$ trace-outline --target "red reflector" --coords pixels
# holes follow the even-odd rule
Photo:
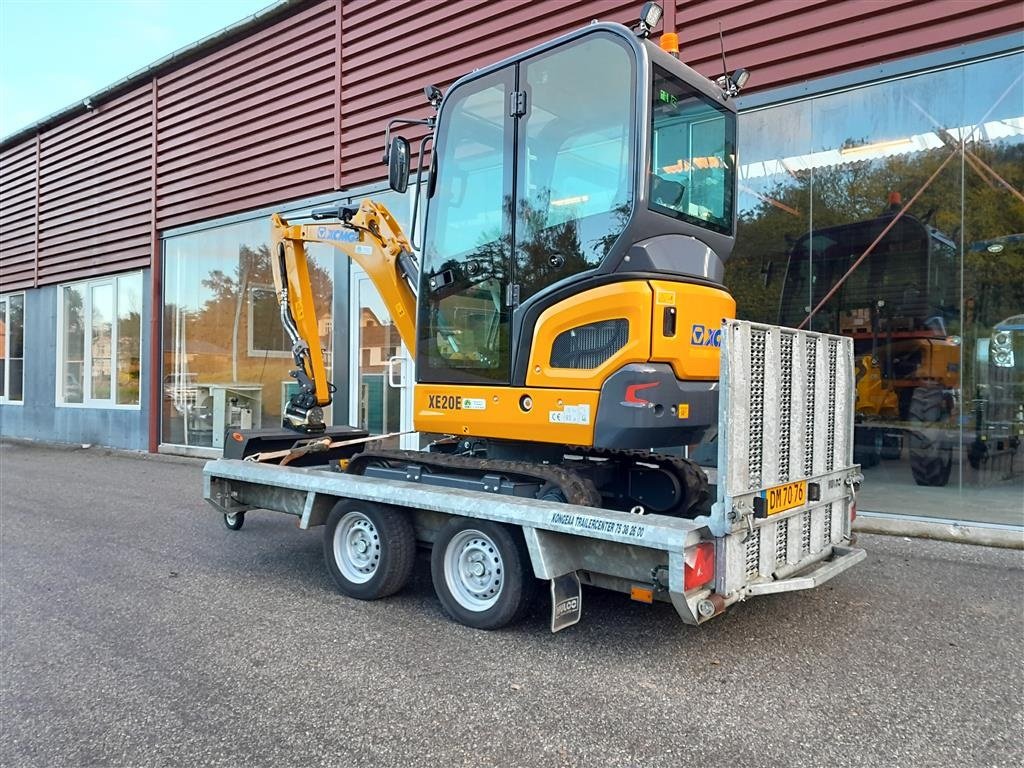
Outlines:
[[[684,592],[703,586],[712,580],[714,576],[715,558],[713,542],[703,542],[685,551],[684,560]]]
[[[232,432],[231,437],[234,441],[239,442],[243,442],[244,438],[242,434],[238,432]]]

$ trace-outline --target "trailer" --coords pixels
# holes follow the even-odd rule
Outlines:
[[[721,361],[717,467],[707,467],[714,502],[693,519],[649,513],[640,505],[629,511],[617,511],[517,495],[517,483],[495,474],[473,487],[396,464],[353,476],[334,458],[318,466],[290,466],[235,459],[210,460],[204,468],[204,496],[235,531],[250,510],[272,510],[296,516],[300,530],[324,526],[324,560],[342,592],[360,599],[376,599],[397,592],[410,578],[415,545],[430,547],[432,576],[436,592],[448,614],[461,623],[487,629],[503,626],[521,615],[539,581],[549,581],[553,633],[581,620],[583,584],[624,592],[640,602],[670,602],[686,624],[699,625],[749,597],[815,588],[864,559],[866,552],[853,546],[851,527],[862,476],[852,457],[855,383],[851,338],[727,319],[720,330]]]

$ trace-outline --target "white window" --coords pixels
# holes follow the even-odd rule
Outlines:
[[[19,403],[23,402],[24,374],[24,307],[25,295],[21,293],[0,296],[0,403]]]
[[[60,286],[59,292],[57,403],[63,405],[79,405],[93,407],[139,407],[140,393],[142,306],[142,273],[131,273]]]
[[[249,288],[250,301],[248,303],[248,354],[253,357],[269,357],[292,358],[291,343],[281,321],[280,309],[275,288],[271,285],[256,285]]]

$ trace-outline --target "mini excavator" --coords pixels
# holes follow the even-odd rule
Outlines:
[[[314,436],[325,430],[323,412],[334,392],[326,377],[306,261],[306,243],[324,243],[339,249],[367,271],[416,363],[414,428],[444,435],[424,451],[379,450],[369,443],[333,468],[347,472],[608,508],[693,517],[708,509],[708,480],[701,468],[681,455],[717,422],[721,323],[735,314],[735,303],[721,282],[734,241],[737,162],[735,96],[748,77],[744,69],[711,81],[680,62],[674,35],[662,35],[661,47],[648,39],[662,9],[647,2],[637,28],[598,22],[466,75],[443,93],[433,85],[424,90],[435,114],[423,120],[391,120],[384,141],[392,190],[406,192],[412,175],[410,142],[391,129],[416,124],[428,134],[420,141],[414,191],[424,207],[421,246],[416,250],[386,206],[368,199],[356,207],[337,205],[312,210],[313,224],[290,224],[277,214],[272,217],[272,262],[282,321],[291,339],[299,388],[283,414],[284,427]]]

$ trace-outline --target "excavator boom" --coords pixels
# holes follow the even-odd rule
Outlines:
[[[384,205],[366,199],[357,207],[334,206],[313,211],[313,219],[336,218],[337,222],[291,225],[279,215],[273,214],[271,230],[273,277],[283,325],[291,340],[296,369],[290,374],[299,382],[300,391],[290,399],[282,416],[283,426],[303,432],[321,432],[324,428],[322,409],[330,404],[334,386],[327,381],[322,351],[319,345],[319,323],[308,272],[307,243],[324,243],[340,250],[366,272],[388,307],[403,343],[412,351],[416,341],[415,320],[417,267],[410,244],[397,221]]]

